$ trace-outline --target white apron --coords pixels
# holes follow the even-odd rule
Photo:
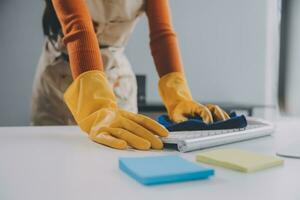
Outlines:
[[[144,0],[86,0],[93,22],[98,40],[100,44],[101,53],[103,61],[105,74],[117,98],[117,102],[120,107],[128,111],[137,112],[137,86],[135,76],[132,70],[129,62],[124,54],[124,48],[131,34],[139,16],[144,12]],[[76,124],[63,99],[63,95],[65,91],[72,82],[72,78],[67,53],[60,37],[57,42],[52,42],[46,39],[39,62],[36,74],[33,88],[32,111],[32,125],[59,125]]]

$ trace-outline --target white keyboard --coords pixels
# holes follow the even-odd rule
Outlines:
[[[178,150],[182,152],[186,152],[215,146],[246,140],[266,136],[272,134],[274,130],[274,126],[270,123],[259,119],[251,118],[247,118],[248,124],[246,128],[240,129],[232,129],[214,130],[192,131],[188,131],[170,132],[169,136],[165,138],[161,138],[165,144],[173,144],[177,145]]]

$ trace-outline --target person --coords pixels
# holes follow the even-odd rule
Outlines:
[[[95,142],[119,149],[131,147],[142,150],[152,149],[162,149],[163,145],[158,136],[163,137],[168,136],[168,131],[152,119],[137,113],[137,89],[135,76],[124,53],[124,49],[138,19],[145,12],[149,23],[150,37],[150,45],[151,51],[159,77],[159,92],[171,120],[178,122],[184,121],[191,116],[200,116],[207,123],[211,123],[215,120],[224,120],[229,118],[228,114],[216,105],[203,105],[193,100],[185,78],[178,42],[171,21],[171,15],[168,0],[46,0],[46,7],[43,19],[43,26],[46,39],[36,75],[33,90],[32,121],[33,125],[54,125],[77,124]]]

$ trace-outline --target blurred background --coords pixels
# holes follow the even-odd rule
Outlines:
[[[210,102],[219,104],[228,109],[235,109],[248,114],[273,120],[278,116],[279,111],[285,115],[291,115],[300,116],[300,93],[298,89],[300,82],[300,36],[300,1],[294,0],[209,0],[191,0],[187,1],[177,0],[169,0],[172,10],[173,22],[179,41],[186,73],[194,98],[203,103]],[[0,38],[0,59],[1,63],[0,84],[0,126],[22,126],[30,124],[31,91],[35,72],[44,40],[41,23],[44,4],[43,0],[0,0],[0,23],[1,27]],[[138,77],[140,87],[139,92],[139,108],[141,112],[148,114],[163,112],[163,107],[158,94],[157,85],[158,78],[150,52],[147,20],[144,15],[140,20],[128,44],[126,52]]]

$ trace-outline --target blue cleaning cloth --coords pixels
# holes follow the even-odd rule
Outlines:
[[[247,121],[244,115],[239,115],[239,116],[234,112],[233,112],[229,114],[230,118],[230,119],[223,121],[218,121],[211,124],[205,124],[200,117],[191,118],[186,121],[180,123],[176,123],[170,120],[168,116],[166,115],[162,115],[158,117],[157,121],[164,126],[170,131],[183,131],[204,130],[213,130],[228,129],[241,128],[245,128],[247,125]]]
[[[206,179],[213,175],[214,175],[214,170],[210,168],[205,168],[195,163],[186,160],[178,156],[151,156],[149,157],[135,157],[119,158],[119,168],[133,178],[139,182],[145,185],[150,185],[166,183],[187,181],[192,180],[202,179]]]

